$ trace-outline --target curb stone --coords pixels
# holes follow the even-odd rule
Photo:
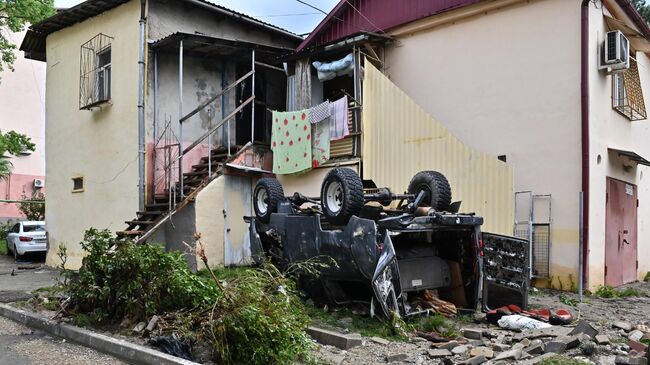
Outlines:
[[[198,363],[183,359],[149,348],[120,339],[115,338],[63,323],[59,323],[55,321],[0,303],[0,315],[34,329],[40,330],[54,336],[60,337],[73,342],[119,358],[133,364],[152,365],[199,365]]]

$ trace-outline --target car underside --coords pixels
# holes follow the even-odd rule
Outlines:
[[[323,263],[318,278],[302,285],[312,297],[322,296],[332,303],[341,304],[362,302],[370,305],[371,314],[389,318],[395,314],[405,316],[432,310],[452,315],[458,310],[481,310],[507,304],[527,305],[528,273],[528,241],[480,232],[483,218],[471,213],[457,213],[461,202],[451,203],[451,191],[445,177],[438,172],[424,171],[415,175],[406,194],[394,194],[386,188],[363,189],[363,183],[355,172],[346,168],[337,168],[330,171],[323,183],[320,198],[310,198],[297,193],[286,198],[279,181],[269,178],[260,179],[254,191],[254,205],[256,216],[247,218],[250,225],[251,249],[256,257],[269,256],[279,266],[316,259]]]

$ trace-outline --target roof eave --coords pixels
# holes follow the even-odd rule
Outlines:
[[[627,16],[631,18],[634,23],[639,29],[646,39],[650,41],[650,27],[646,21],[645,21],[641,15],[632,4],[629,0],[616,0],[616,3],[623,9]]]

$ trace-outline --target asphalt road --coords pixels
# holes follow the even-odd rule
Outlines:
[[[126,364],[114,358],[85,347],[69,343],[57,338],[52,337],[38,331],[33,331],[28,328],[3,317],[0,317],[0,364],[5,365],[114,365]]]
[[[16,263],[12,257],[7,255],[0,255],[0,302],[10,302],[27,299],[30,297],[29,293],[36,289],[49,286],[56,284],[58,276],[58,271],[44,267],[44,255],[36,255],[28,256]]]
[[[52,337],[39,331],[34,331],[22,325],[0,316],[0,365],[99,365],[126,364],[114,358],[85,347],[65,342],[61,339]],[[44,256],[28,256],[16,263],[12,257],[5,255],[0,255],[0,302],[8,303],[28,299],[32,296],[31,292],[36,289],[56,284],[59,274],[57,270],[43,267]]]

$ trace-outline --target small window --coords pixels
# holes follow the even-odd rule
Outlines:
[[[112,67],[111,60],[112,58],[111,45],[113,38],[100,33],[96,36],[81,46],[80,74],[79,97],[79,108],[89,110],[97,106],[110,100],[111,96],[111,83]]]
[[[20,233],[20,224],[18,223],[13,226],[12,231],[14,233]]]
[[[72,192],[80,192],[84,191],[84,178],[80,176],[78,177],[74,177],[72,178],[73,186]]]
[[[45,230],[45,226],[43,225],[23,225],[23,232],[44,232]]]
[[[503,162],[507,162],[507,156],[505,155],[500,155],[496,158],[499,158],[497,159]]]

